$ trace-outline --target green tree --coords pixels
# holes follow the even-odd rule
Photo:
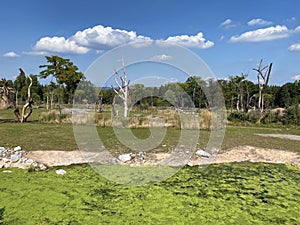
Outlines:
[[[207,107],[208,103],[204,92],[206,87],[206,82],[203,80],[202,80],[200,76],[190,76],[186,81],[186,90],[189,95],[191,98],[196,108],[202,108]]]
[[[59,98],[59,102],[65,97],[67,103],[71,103],[73,96],[78,84],[84,77],[83,73],[78,71],[78,67],[74,65],[75,64],[69,60],[71,59],[65,59],[58,56],[46,56],[46,61],[47,59],[48,64],[44,65],[40,65],[39,68],[44,68],[46,69],[40,72],[40,77],[42,78],[46,78],[50,76],[52,76],[60,87],[60,90],[63,88],[66,91],[60,91],[60,95]],[[65,96],[62,96],[64,92]]]

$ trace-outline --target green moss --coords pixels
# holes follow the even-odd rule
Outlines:
[[[165,181],[147,186],[132,186],[120,185],[107,180],[86,165],[65,167],[67,174],[63,175],[56,175],[55,168],[41,172],[29,172],[25,170],[11,169],[13,173],[3,173],[0,169],[0,223],[7,224],[196,224],[300,224],[299,214],[300,208],[299,204],[300,192],[299,188],[300,180],[300,168],[286,165],[238,163],[240,164],[233,164],[212,165],[206,168],[196,167],[186,167]]]

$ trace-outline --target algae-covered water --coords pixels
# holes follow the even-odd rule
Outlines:
[[[62,175],[57,175],[54,168],[41,172],[29,172],[25,170],[11,169],[12,173],[2,173],[4,169],[0,169],[0,224],[121,224],[193,224],[197,225],[204,224],[300,224],[300,168],[288,165],[239,163],[235,164],[226,164],[212,165],[203,170],[197,167],[186,167],[165,181],[147,186],[127,186],[114,183],[103,178],[87,165],[64,167],[68,174]]]

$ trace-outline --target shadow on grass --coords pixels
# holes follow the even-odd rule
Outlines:
[[[4,225],[4,220],[3,222],[4,218],[3,220],[5,208],[0,208],[0,225]]]
[[[3,123],[14,123],[19,122],[17,120],[9,119],[0,119],[0,124]]]

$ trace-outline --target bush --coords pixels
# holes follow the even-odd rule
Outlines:
[[[39,117],[39,121],[42,123],[61,123],[62,121],[63,120],[67,118],[67,114],[61,113],[59,113],[55,110],[51,110],[47,112],[42,112]]]
[[[239,111],[241,112],[235,111],[233,112],[232,112],[228,115],[227,119],[232,122],[243,122],[247,121],[248,117],[247,119],[247,114],[245,112]]]
[[[284,114],[282,120],[283,124],[286,125],[292,125],[299,126],[300,124],[300,111],[299,106],[295,105],[290,107],[288,107],[285,111],[284,109]]]

